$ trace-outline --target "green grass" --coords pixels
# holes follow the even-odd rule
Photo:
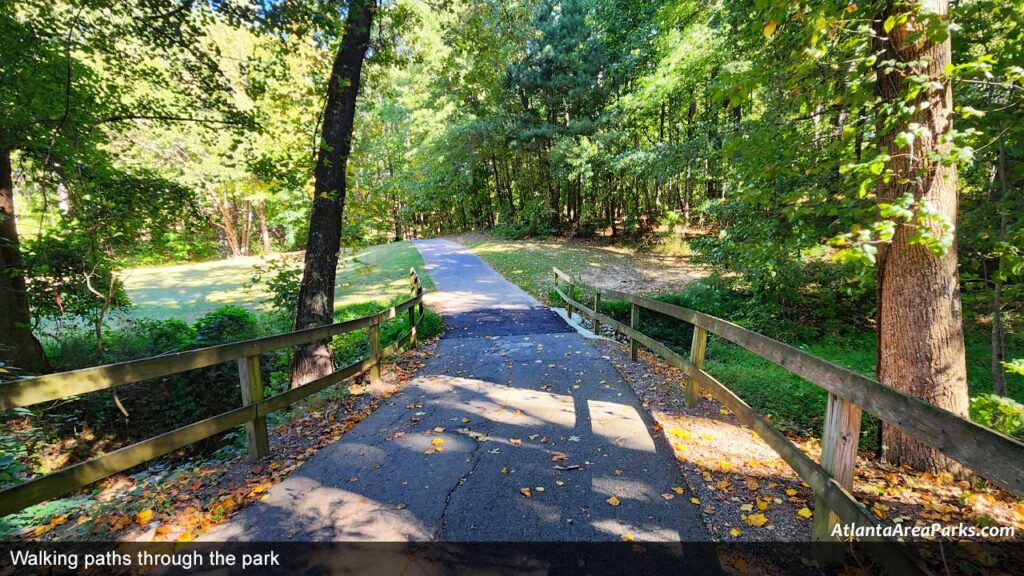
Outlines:
[[[155,319],[174,318],[191,321],[226,304],[235,304],[255,310],[266,310],[267,293],[258,286],[246,286],[266,262],[260,257],[247,257],[192,264],[133,269],[122,272],[128,294],[135,306],[130,312],[131,316]],[[371,300],[389,300],[408,293],[408,271],[411,266],[423,271],[423,261],[415,247],[408,241],[374,246],[359,250],[355,255],[343,255],[339,268],[335,305],[337,312],[350,305]],[[420,273],[426,289],[434,289],[427,275]],[[301,266],[300,255],[290,255],[296,266]]]

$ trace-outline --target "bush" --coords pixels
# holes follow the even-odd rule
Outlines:
[[[269,301],[272,312],[282,318],[292,320],[297,310],[303,269],[301,265],[284,257],[270,260],[266,266],[256,266],[253,279],[245,285],[250,288],[262,284],[270,294]]]
[[[227,305],[205,315],[198,319],[194,325],[197,344],[204,347],[241,341],[258,337],[260,333],[260,324],[255,314],[247,309],[234,305]]]
[[[989,394],[983,394],[970,399],[970,415],[972,420],[1008,436],[1024,439],[1024,406],[1010,398]]]

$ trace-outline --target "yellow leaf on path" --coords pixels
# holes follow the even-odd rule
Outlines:
[[[690,502],[697,505],[701,504],[699,499],[695,497],[691,497]]]
[[[443,438],[434,438],[431,443],[432,445],[437,446],[443,445],[445,441],[444,440]]]
[[[445,428],[441,427],[436,427],[432,430],[436,433],[441,433],[445,431]]]
[[[754,478],[746,478],[746,483],[748,490],[753,491],[757,491],[759,488],[759,484]]]
[[[735,538],[736,537],[740,537],[738,536],[742,535],[742,531],[738,528],[735,527],[730,530],[730,535]]]
[[[666,501],[674,499],[675,495],[670,493],[664,493],[660,495]]]
[[[526,497],[528,498],[532,498],[532,492],[530,488],[526,487],[520,489],[520,493]]]
[[[607,503],[611,505],[612,506],[619,506],[621,502],[616,496],[611,496],[611,497],[607,499]]]
[[[635,537],[630,533],[626,533],[621,535],[622,540],[627,542],[631,542],[635,541]]]
[[[461,422],[465,424],[470,422],[470,419],[465,417],[463,417],[462,419],[461,417]]]
[[[675,492],[675,493],[681,495],[685,492],[685,488],[678,486],[676,486],[671,489]]]
[[[552,462],[556,462],[566,460],[569,458],[566,454],[562,453],[556,453],[551,456],[551,460]]]
[[[48,532],[53,529],[56,525],[48,524],[49,525],[40,526],[36,528],[33,532],[33,536],[40,536]]]
[[[749,515],[744,518],[744,521],[750,525],[756,527],[762,527],[769,521],[765,515],[759,513],[755,514]]]
[[[501,469],[501,473],[505,475],[506,475],[509,473],[509,469],[508,467],[504,467]]]
[[[669,435],[675,436],[681,439],[688,439],[692,438],[692,434],[688,431],[678,428],[674,428],[669,430]]]
[[[191,542],[193,539],[191,532],[185,532],[179,536],[177,540],[179,542]]]
[[[797,512],[797,516],[801,517],[806,519],[811,517],[813,515],[812,511],[808,508],[807,507],[803,507]]]
[[[794,489],[789,488],[791,489],[786,489],[785,492],[786,495],[791,497],[796,495],[797,491]]]
[[[153,511],[150,509],[146,509],[136,514],[135,520],[138,524],[143,525],[147,523],[152,519],[153,515]]]

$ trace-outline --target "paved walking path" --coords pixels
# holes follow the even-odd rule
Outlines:
[[[668,445],[650,429],[652,422],[610,362],[556,314],[504,279],[461,245],[441,239],[416,242],[438,291],[428,296],[428,305],[443,315],[448,329],[432,360],[396,395],[337,442],[326,447],[269,492],[267,499],[252,505],[206,536],[205,540],[282,541],[619,541],[623,540],[704,541],[710,539],[689,496],[664,498],[684,482]]]

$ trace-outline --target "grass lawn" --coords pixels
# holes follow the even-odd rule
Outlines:
[[[265,308],[267,293],[261,286],[246,286],[258,272],[258,268],[268,265],[262,257],[246,257],[191,264],[133,269],[122,272],[128,294],[135,306],[130,312],[131,316],[157,319],[174,318],[191,321],[226,304],[235,304],[256,310]],[[335,305],[337,310],[368,301],[389,301],[396,297],[408,294],[408,272],[410,267],[416,267],[427,289],[434,289],[429,276],[423,272],[423,260],[409,241],[367,247],[354,254],[343,255],[339,268]],[[275,257],[285,257],[296,266],[302,265],[300,253]]]
[[[665,293],[682,290],[689,282],[704,276],[706,272],[690,263],[688,258],[665,256],[642,252],[605,241],[568,241],[536,239],[522,240],[506,240],[488,234],[477,233],[457,236],[455,240],[463,244],[507,278],[541,301],[547,301],[554,285],[552,267],[556,267],[573,276],[581,278],[589,284],[639,294]]]
[[[813,435],[820,435],[826,402],[826,394],[824,390],[749,351],[712,336],[707,353],[706,364],[707,370],[755,408],[786,427]],[[554,285],[550,267],[555,266],[588,282],[596,270],[630,270],[639,256],[626,249],[608,245],[573,242],[527,240],[523,241],[505,240],[482,234],[474,234],[457,238],[508,279],[540,299],[551,302],[550,292]],[[814,355],[869,376],[875,375],[876,344],[874,332],[841,338],[824,338],[811,342],[787,342]],[[971,323],[965,326],[968,378],[971,396],[992,391],[990,367],[991,352],[987,327]],[[691,329],[681,322],[658,320],[649,316],[656,313],[642,312],[641,330],[688,357]],[[670,282],[652,284],[640,290],[624,285],[615,288],[625,292],[651,294],[668,294],[680,292]],[[1009,397],[1024,403],[1024,377],[1010,375],[1008,379]],[[1012,334],[1008,344],[1009,358],[1024,357],[1024,340]],[[875,423],[866,416],[862,433],[862,446],[874,446]],[[605,311],[628,323],[628,306],[605,301]],[[676,285],[684,285],[690,280],[683,270],[666,267],[662,274],[678,274],[683,280]]]

